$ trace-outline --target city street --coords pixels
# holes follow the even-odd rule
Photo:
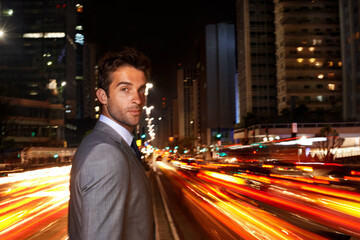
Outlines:
[[[42,239],[55,240],[67,239],[67,210],[69,195],[69,177],[70,165],[63,167],[58,167],[11,174],[7,177],[0,178],[0,239],[27,239],[38,240]]]
[[[337,239],[359,239],[360,229],[358,225],[360,213],[359,193],[355,192],[317,185],[248,174],[247,176],[235,177],[217,172],[195,169],[191,170],[175,167],[169,162],[162,160],[155,163],[153,167],[164,188],[172,218],[176,226],[176,234],[182,239]],[[262,183],[266,182],[268,186],[264,188],[258,186]],[[250,185],[248,179],[253,179]],[[259,185],[255,185],[254,178]]]
[[[267,177],[248,174],[247,176],[233,176],[216,171],[208,171],[209,166],[204,165],[200,168],[192,169],[180,168],[167,160],[152,161],[149,177],[153,189],[154,209],[157,227],[157,239],[169,240],[192,239],[339,239],[359,239],[360,231],[359,223],[360,219],[360,197],[358,192],[305,183],[301,183]],[[9,176],[0,178],[0,239],[67,239],[67,208],[69,196],[68,186],[70,166],[64,166],[9,174]],[[268,186],[264,188],[254,183],[256,176],[258,184],[266,182]],[[246,178],[252,179],[251,184]]]

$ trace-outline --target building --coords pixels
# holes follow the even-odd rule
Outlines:
[[[74,134],[76,127],[75,120],[88,117],[95,118],[95,97],[94,93],[95,87],[95,76],[92,70],[95,65],[95,46],[85,44],[82,24],[83,0],[64,1],[52,0],[36,0],[32,1],[20,0],[0,0],[0,28],[3,33],[0,37],[0,96],[31,100],[42,101],[46,104],[60,104],[64,113],[65,132],[66,139]],[[64,133],[59,133],[63,139]],[[40,103],[36,102],[35,108]]]
[[[194,142],[194,147],[199,146],[200,134],[200,99],[198,83],[199,81],[199,72],[195,69],[179,69],[177,76],[177,86],[178,122],[178,131],[177,140],[190,139]]]
[[[170,100],[164,97],[161,100],[161,108],[159,116],[157,118],[155,117],[154,121],[156,136],[152,144],[160,148],[164,148],[168,146],[172,142],[179,140],[179,135],[178,126],[179,128],[178,120],[179,122],[178,115],[178,106],[177,99]]]
[[[321,0],[305,1],[283,0],[275,0],[275,17],[277,81],[278,99],[278,112],[281,113],[284,109],[292,110],[301,104],[305,105],[310,111],[316,111],[320,113],[326,111],[334,112],[334,115],[340,116],[342,107],[342,72],[341,49],[339,15],[339,2],[336,0]],[[293,119],[290,121],[297,121]]]
[[[243,123],[245,117],[248,113],[252,113],[259,117],[263,116],[268,118],[277,115],[277,94],[275,44],[274,6],[273,1],[237,0],[237,68],[238,74],[237,81],[236,104],[237,102],[236,112],[237,114],[236,123]]]
[[[360,26],[359,9],[360,5],[359,1],[347,0],[339,0],[340,12],[342,53],[343,72],[342,76],[343,84],[343,117],[344,121],[360,120],[360,46]]]
[[[1,104],[6,104],[7,110],[7,116],[1,116],[2,124],[4,124],[5,132],[1,132],[6,136],[4,141],[11,142],[14,147],[21,148],[29,146],[66,147],[67,145],[64,134],[64,130],[65,126],[64,121],[64,113],[62,104],[54,104],[43,101],[26,99],[14,98],[0,97]]]
[[[75,75],[76,71],[75,56],[75,51],[76,47],[74,42],[76,21],[75,16],[76,11],[74,1],[47,1],[1,0],[0,6],[1,28],[4,33],[0,42],[0,66],[1,88],[8,90],[2,92],[1,95],[9,95],[12,97],[16,97],[43,101],[47,100],[54,103],[63,103],[64,100],[69,109],[75,110],[74,102],[75,90]]]
[[[205,59],[203,60],[205,71],[205,77],[200,77],[200,95],[201,93],[200,101],[203,101],[201,111],[201,143],[208,145],[218,142],[216,138],[217,134],[221,133],[221,141],[229,143],[233,140],[233,129],[235,122],[235,89],[236,67],[236,54],[235,31],[234,24],[222,23],[206,25],[205,32]]]

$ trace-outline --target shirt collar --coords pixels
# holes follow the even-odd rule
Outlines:
[[[125,128],[111,119],[107,117],[106,116],[101,114],[99,120],[100,121],[108,125],[114,129],[126,142],[129,146],[130,146],[133,139],[133,135]]]

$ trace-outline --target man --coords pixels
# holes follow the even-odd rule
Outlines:
[[[95,93],[102,106],[102,114],[94,129],[81,143],[75,155],[71,171],[70,186],[69,217],[69,239],[74,240],[117,240],[121,239],[138,240],[154,238],[154,221],[152,207],[151,189],[141,162],[136,153],[137,149],[130,147],[133,140],[132,132],[139,122],[145,101],[145,92],[147,80],[150,74],[150,61],[141,53],[133,49],[125,49],[120,52],[107,54],[99,62],[99,87]]]

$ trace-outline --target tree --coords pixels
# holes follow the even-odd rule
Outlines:
[[[328,126],[321,128],[319,132],[315,134],[315,137],[326,137],[326,140],[324,141],[315,142],[315,146],[320,150],[319,159],[323,161],[324,162],[333,162],[335,158],[335,153],[338,147],[339,148],[343,144],[344,140],[344,138],[339,137],[339,135],[335,129],[329,126]]]

